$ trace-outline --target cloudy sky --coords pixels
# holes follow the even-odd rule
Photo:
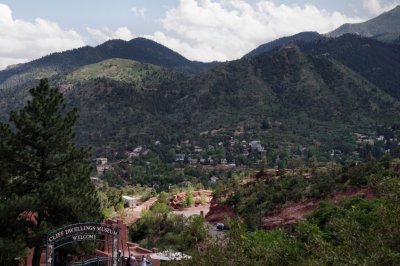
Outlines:
[[[208,61],[218,60],[222,61],[236,59],[259,45],[283,36],[291,35],[303,31],[315,31],[326,33],[345,23],[353,23],[367,20],[400,4],[400,0],[238,0],[116,0],[112,1],[100,0],[0,0],[0,70],[11,64],[29,61],[57,51],[62,51],[87,45],[95,46],[109,39],[120,39],[129,40],[139,36],[152,39],[180,53],[191,60]]]

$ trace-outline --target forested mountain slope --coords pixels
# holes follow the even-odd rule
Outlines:
[[[60,74],[64,74],[74,70],[84,65],[96,63],[107,59],[116,58],[128,59],[161,66],[180,71],[191,73],[197,73],[213,67],[217,63],[203,63],[188,60],[179,54],[164,46],[148,39],[140,38],[135,38],[130,41],[116,40],[112,40],[95,47],[86,46],[81,48],[58,53],[54,53],[33,61],[0,71],[0,88],[7,88],[21,85],[44,78],[52,77]]]
[[[399,117],[398,89],[395,85],[398,80],[399,47],[352,35],[345,35],[336,39],[320,39],[310,43],[298,41],[259,55],[224,63],[195,75],[159,66],[126,59],[109,59],[77,68],[65,74],[57,74],[51,78],[51,84],[59,87],[66,96],[70,107],[78,107],[81,117],[76,128],[78,140],[81,144],[93,146],[97,152],[117,150],[124,151],[135,145],[148,144],[158,140],[166,144],[176,144],[188,138],[204,144],[236,136],[245,139],[260,139],[270,144],[271,148],[296,149],[303,147],[317,146],[323,151],[334,149],[349,153],[354,151],[355,140],[354,133],[372,133],[380,126],[395,124]],[[3,120],[7,119],[8,110],[16,109],[26,100],[27,89],[35,84],[31,83],[1,90],[0,113]],[[111,42],[103,46],[117,45],[115,53],[120,55],[118,49],[119,42]]]
[[[372,39],[359,36],[352,34],[347,34],[337,38],[333,38],[319,39],[319,41],[312,43],[303,43],[299,45],[304,52],[316,55],[327,55],[340,62],[359,74],[369,81],[389,94],[399,99],[400,95],[400,46],[398,45],[383,43]]]
[[[193,139],[205,139],[223,135],[232,135],[236,132],[249,136],[266,138],[277,145],[310,145],[313,141],[318,140],[328,147],[344,149],[347,143],[343,138],[351,139],[352,132],[370,130],[377,124],[396,121],[399,109],[397,101],[342,64],[326,55],[311,55],[303,53],[297,45],[289,45],[277,51],[253,57],[222,64],[214,69],[195,76],[174,72],[148,65],[140,66],[140,69],[150,69],[142,73],[140,80],[133,81],[94,77],[90,79],[86,77],[66,91],[70,104],[79,108],[81,117],[78,129],[78,135],[81,141],[102,149],[106,146],[117,148],[160,140],[165,143],[176,143],[186,138]],[[264,122],[271,125],[269,129],[260,130]]]
[[[302,32],[291,36],[283,37],[278,39],[261,45],[255,49],[243,56],[245,57],[249,57],[259,55],[263,53],[268,52],[274,49],[288,44],[292,42],[297,41],[312,42],[318,40],[319,38],[323,38],[323,36],[316,32]]]

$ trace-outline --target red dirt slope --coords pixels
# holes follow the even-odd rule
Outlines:
[[[206,216],[205,215],[206,220],[210,223],[216,224],[217,223],[224,222],[225,218],[229,217],[230,218],[235,216],[235,215],[233,211],[229,206],[220,204],[218,200],[219,199],[213,198],[211,201],[210,209]]]
[[[279,211],[274,214],[267,215],[262,218],[262,228],[267,229],[272,229],[278,227],[286,227],[291,225],[300,220],[305,220],[304,216],[309,213],[317,209],[320,201],[315,199],[302,202],[294,203],[288,203],[283,206]],[[341,197],[348,197],[361,196],[364,198],[372,198],[373,196],[371,189],[367,188],[353,188],[348,190],[335,193],[332,195],[330,200],[337,204]]]

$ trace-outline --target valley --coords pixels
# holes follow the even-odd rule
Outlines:
[[[141,37],[129,40],[111,39],[100,44],[56,52],[22,64],[15,64],[0,71],[0,224],[5,230],[0,235],[0,265],[43,265],[50,246],[55,265],[64,265],[68,262],[87,263],[102,256],[118,266],[126,264],[131,250],[135,260],[149,258],[148,265],[281,265],[399,265],[400,179],[400,6],[362,23],[345,24],[325,34],[312,31],[305,31],[261,44],[234,60],[203,62],[192,60],[157,42]],[[73,235],[73,240],[58,245],[46,238],[51,231],[62,240],[62,228],[85,222],[118,227],[117,240],[94,232]],[[167,257],[162,252],[179,254],[177,261]],[[114,248],[114,243],[123,248],[123,254]]]

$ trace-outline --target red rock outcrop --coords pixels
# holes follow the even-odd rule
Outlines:
[[[210,210],[205,217],[207,221],[214,224],[223,222],[227,218],[231,218],[235,216],[235,214],[230,206],[224,205],[219,203],[219,200],[215,198],[214,197],[211,201]]]
[[[267,215],[262,218],[262,228],[267,229],[272,229],[278,227],[287,227],[301,220],[305,220],[304,216],[308,214],[317,209],[319,204],[320,200],[314,199],[308,201],[293,203],[286,203],[280,210],[273,214]],[[329,200],[336,204],[339,202],[340,198],[345,197],[350,197],[361,196],[368,199],[373,197],[373,194],[370,188],[365,187],[363,188],[351,188],[347,190],[338,192],[332,194]]]

